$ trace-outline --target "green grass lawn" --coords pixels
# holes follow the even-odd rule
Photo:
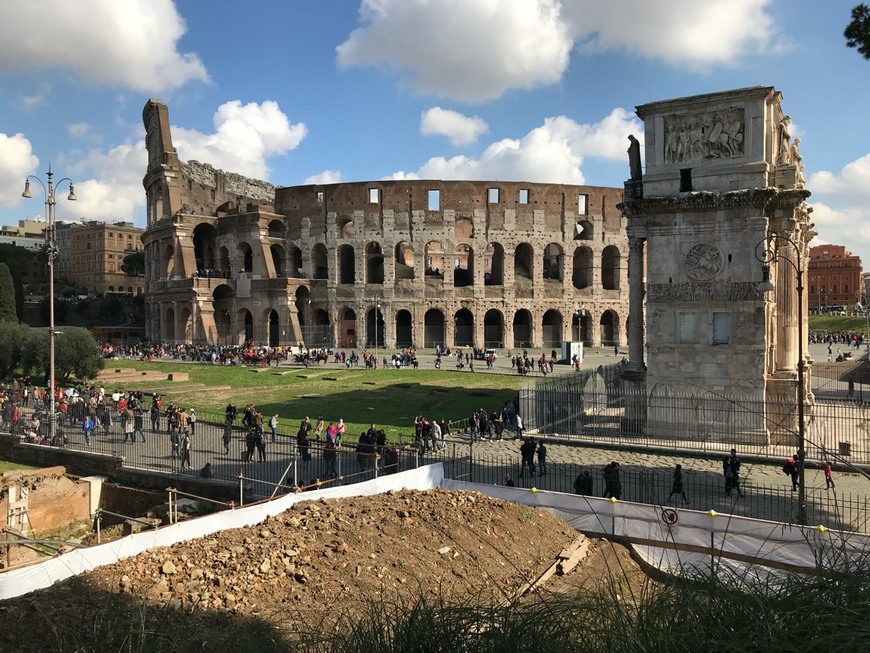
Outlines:
[[[808,324],[809,331],[844,332],[854,332],[863,333],[867,336],[868,322],[867,317],[849,316],[815,315],[809,315]]]
[[[429,418],[452,420],[464,419],[475,409],[500,410],[504,402],[515,398],[523,379],[517,375],[457,372],[442,370],[380,370],[286,367],[254,368],[133,361],[109,361],[106,369],[129,368],[189,373],[189,381],[185,383],[136,381],[105,385],[107,394],[117,386],[162,394],[165,402],[171,401],[195,408],[201,420],[208,412],[223,415],[226,404],[231,401],[241,410],[250,402],[264,415],[279,414],[279,432],[294,434],[299,422],[307,414],[314,424],[320,415],[328,422],[343,419],[348,426],[347,432],[353,440],[373,422],[394,439],[398,434],[413,435],[413,419],[419,411]]]
[[[10,471],[21,470],[27,470],[36,469],[36,468],[26,465],[4,461],[0,461],[0,474]]]

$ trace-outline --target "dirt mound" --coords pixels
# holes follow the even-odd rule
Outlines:
[[[82,638],[93,632],[93,614],[125,610],[134,615],[140,602],[177,607],[176,614],[223,615],[254,619],[285,629],[289,618],[320,621],[326,612],[336,615],[365,604],[369,598],[411,600],[422,593],[449,599],[472,596],[482,601],[508,601],[522,584],[535,579],[552,564],[558,552],[578,537],[576,531],[549,512],[472,493],[437,489],[423,492],[403,491],[371,496],[301,502],[285,512],[251,527],[226,531],[200,539],[146,552],[19,599],[0,603],[0,614],[6,633],[18,645],[46,645],[35,634],[34,615],[48,619],[56,629],[79,631]]]

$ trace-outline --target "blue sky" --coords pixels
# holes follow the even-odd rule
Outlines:
[[[842,34],[856,0],[299,0],[198,1],[144,0],[21,0],[0,4],[0,224],[43,216],[42,194],[26,201],[20,197],[26,175],[53,171],[76,182],[77,203],[58,200],[57,219],[131,220],[144,227],[144,193],[141,182],[146,162],[141,110],[149,96],[167,102],[178,155],[281,185],[407,177],[524,180],[620,186],[628,175],[627,134],[643,135],[633,107],[647,102],[754,85],[773,85],[784,94],[783,108],[792,118],[793,136],[799,137],[820,241],[844,244],[870,267],[870,225],[863,208],[870,203],[870,139],[865,131],[870,100],[870,64],[846,46]]]

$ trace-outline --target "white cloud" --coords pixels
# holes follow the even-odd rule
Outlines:
[[[144,140],[129,139],[105,152],[97,149],[91,150],[75,161],[66,164],[65,169],[75,183],[76,202],[63,201],[66,195],[64,186],[59,190],[55,216],[59,219],[74,220],[80,219],[116,221],[120,220],[135,221],[137,217],[144,219],[144,208],[145,198],[142,179],[147,166],[147,157]]]
[[[40,160],[33,154],[31,142],[20,133],[10,136],[6,134],[0,133],[0,206],[7,207],[15,206],[22,200],[21,195],[24,188],[24,181],[26,177],[36,171]]]
[[[330,170],[325,170],[314,175],[309,176],[304,180],[303,185],[314,184],[332,184],[342,181],[342,174],[340,171]]]
[[[20,95],[11,103],[16,109],[27,112],[46,105],[50,94],[50,87],[46,84],[41,84],[37,92],[31,95]]]
[[[811,174],[807,182],[807,186],[815,196],[835,195],[845,204],[859,203],[865,206],[870,200],[870,153],[844,166],[840,172],[834,173],[827,171],[821,171]]]
[[[435,157],[430,159],[416,172],[394,172],[392,178],[491,179],[563,183],[585,183],[581,168],[584,158],[593,157],[627,161],[627,136],[630,132],[642,137],[641,125],[634,115],[623,109],[616,108],[600,122],[592,124],[582,124],[564,116],[546,118],[543,124],[519,139],[504,139],[490,144],[479,157],[456,156],[451,158]]]
[[[421,116],[420,132],[425,135],[445,135],[453,145],[459,146],[473,143],[483,134],[489,130],[488,124],[481,118],[477,116],[470,117],[458,112],[436,106],[424,111]]]
[[[564,2],[564,15],[571,33],[578,41],[580,53],[586,53],[619,50],[642,57],[662,60],[672,65],[696,68],[732,64],[741,56],[787,49],[787,41],[766,10],[773,0],[657,0],[653,3],[646,0],[573,0]]]
[[[172,0],[77,0],[41,0],[37,2],[3,2],[0,6],[0,68],[18,72],[27,68],[60,68],[74,71],[86,83],[94,85],[124,86],[140,92],[152,92],[177,88],[193,80],[208,81],[207,69],[194,53],[181,53],[177,50],[178,42],[186,31],[186,26]]]
[[[266,159],[271,156],[282,155],[296,148],[308,132],[304,123],[291,123],[275,101],[243,104],[238,99],[221,105],[213,118],[215,129],[214,133],[204,134],[198,131],[172,126],[173,141],[182,160],[194,160],[211,164],[216,168],[267,181],[269,172]]]
[[[443,95],[465,101],[480,101],[499,97],[510,88],[529,89],[558,82],[568,65],[572,41],[560,16],[560,3],[556,0],[529,0],[507,3],[496,0],[362,0],[361,15],[363,26],[353,31],[347,40],[337,48],[338,61],[341,66],[384,66],[408,77],[414,88],[421,93]]]
[[[496,0],[361,0],[360,24],[336,50],[340,66],[379,66],[397,74],[419,93],[445,96],[465,102],[477,102],[497,98],[510,89],[529,89],[558,83],[569,66],[571,51],[575,48],[582,55],[607,51],[623,51],[639,57],[662,60],[674,66],[697,69],[734,63],[739,57],[786,49],[786,39],[766,10],[773,0],[609,0],[530,0],[511,2]]]

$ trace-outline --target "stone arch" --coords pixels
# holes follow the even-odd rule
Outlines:
[[[513,332],[514,338],[513,347],[520,348],[528,348],[532,347],[532,340],[533,336],[532,329],[532,317],[530,312],[526,309],[520,309],[515,312],[513,319]]]
[[[339,317],[340,325],[340,346],[348,348],[357,348],[356,312],[351,308],[347,307],[340,311]]]
[[[302,252],[300,248],[295,246],[290,246],[288,250],[288,261],[287,276],[295,278],[303,278],[303,263]]]
[[[268,346],[273,347],[278,347],[280,344],[280,320],[277,310],[272,309],[267,311],[266,316],[266,322],[268,326]]]
[[[384,283],[384,255],[380,244],[376,242],[369,242],[366,246],[366,283],[381,285]]]
[[[219,276],[229,277],[232,268],[230,260],[229,249],[225,246],[221,246],[218,251],[218,263],[217,261],[218,268],[221,274]]]
[[[594,234],[593,224],[587,220],[581,220],[576,223],[580,228],[580,233],[576,234],[576,226],[575,229],[575,233],[574,240],[578,240],[589,241],[593,240]]]
[[[216,244],[217,232],[214,226],[208,223],[201,223],[194,228],[192,235],[196,267],[199,277],[210,276],[210,271],[217,267],[217,251]]]
[[[563,279],[564,259],[562,247],[559,244],[551,242],[545,246],[543,254],[543,278],[548,279],[561,281]]]
[[[573,259],[573,263],[572,282],[574,287],[578,289],[584,289],[592,286],[594,259],[592,249],[585,246],[579,246],[574,250]]]
[[[187,343],[192,343],[194,336],[194,324],[191,311],[189,307],[185,306],[179,312],[180,339]]]
[[[273,219],[268,224],[267,233],[270,238],[275,238],[284,239],[286,235],[286,227],[284,221],[279,219]]]
[[[395,279],[415,279],[415,253],[412,245],[406,241],[401,241],[395,245]]]
[[[443,312],[439,309],[433,308],[426,311],[424,318],[424,348],[435,348],[436,346],[445,347],[445,320]]]
[[[592,317],[590,313],[584,309],[579,309],[574,311],[572,318],[572,333],[571,337],[573,342],[581,342],[586,346],[591,346],[591,331]]]
[[[445,270],[444,251],[443,245],[437,241],[431,241],[426,244],[425,251],[426,275],[435,276],[443,276]]]
[[[243,343],[246,345],[254,339],[254,322],[253,315],[249,309],[241,309],[239,312],[239,321],[243,326]]]
[[[175,248],[173,244],[167,244],[163,249],[163,261],[162,259],[163,266],[164,278],[169,279],[173,277],[175,273]]]
[[[459,244],[454,248],[453,265],[453,283],[454,287],[463,287],[473,285],[474,280],[473,251],[472,247],[467,244]]]
[[[500,286],[504,284],[504,259],[505,255],[503,246],[499,243],[496,242],[487,244],[484,257],[484,285],[489,285]]]
[[[284,247],[278,244],[273,244],[269,247],[276,278],[277,277],[289,276],[286,274],[285,261],[285,254]]]
[[[232,328],[232,319],[233,305],[235,298],[235,294],[233,288],[226,283],[222,283],[216,286],[212,293],[212,302],[214,314],[214,319],[217,332],[218,344],[227,346],[237,344],[237,339],[233,337]]]
[[[472,239],[474,236],[474,225],[472,220],[467,217],[459,217],[455,219],[454,226],[454,240]]]
[[[313,279],[328,279],[328,258],[326,246],[321,243],[316,243],[312,249]]]
[[[500,348],[504,347],[504,317],[500,310],[494,309],[489,309],[484,316],[484,348]]]
[[[533,261],[534,255],[534,251],[532,247],[529,243],[521,243],[515,248],[514,261],[514,271],[515,279],[527,279],[530,283],[533,279],[534,266]]]
[[[376,305],[366,312],[366,347],[384,348],[385,324],[380,305]]]
[[[466,308],[462,308],[455,313],[454,318],[454,345],[458,347],[466,346],[471,347],[475,346],[474,337],[474,317],[470,310]]]
[[[175,341],[175,312],[172,307],[168,307],[165,311],[162,331],[163,339],[169,341]]]
[[[338,222],[338,231],[341,238],[348,239],[352,239],[356,237],[356,230],[352,218],[346,218]]]
[[[604,248],[601,257],[601,266],[602,288],[606,290],[618,290],[620,286],[620,278],[621,256],[617,246],[611,245]]]
[[[599,323],[601,346],[606,347],[619,345],[619,318],[615,311],[608,309],[602,313]]]
[[[545,348],[554,349],[560,349],[563,338],[563,316],[557,309],[550,309],[545,312],[542,318],[542,339],[541,346]]]
[[[341,245],[338,249],[337,253],[339,274],[338,275],[338,284],[355,284],[355,257],[354,248],[349,245]]]
[[[410,311],[403,309],[397,312],[395,320],[396,330],[396,347],[401,348],[409,348],[414,346],[413,331],[413,320]]]
[[[249,243],[242,241],[237,244],[237,253],[240,263],[240,269],[250,275],[253,271],[253,252]]]

